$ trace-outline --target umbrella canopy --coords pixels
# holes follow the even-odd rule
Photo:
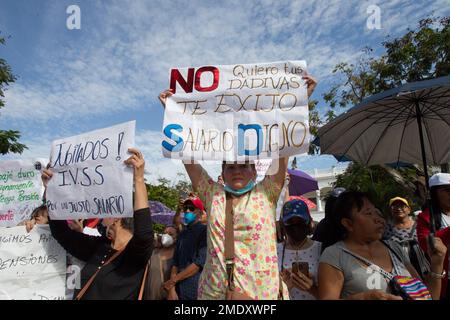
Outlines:
[[[290,176],[289,189],[289,195],[294,196],[298,196],[319,189],[318,186],[317,180],[316,180],[305,172],[299,170],[287,169]]]
[[[307,204],[309,210],[315,209],[317,207],[316,204],[307,198],[303,196],[291,196],[287,199],[291,200],[298,199],[296,200],[301,200]]]
[[[339,157],[345,157],[363,164],[368,165],[396,163],[403,162],[423,165],[427,189],[429,192],[429,182],[427,168],[428,164],[437,165],[450,162],[450,76],[406,84],[372,96],[324,126],[318,131],[321,152]],[[431,233],[434,233],[434,219],[431,219]]]
[[[152,217],[152,219],[154,223],[158,223],[166,225],[171,225],[175,214],[175,212],[160,202],[158,201],[149,201],[149,206]]]
[[[377,94],[366,99],[361,103],[322,127],[318,133],[322,153],[330,154],[342,159],[348,159],[368,165],[396,163],[427,164],[439,165],[450,161],[450,77],[442,77],[430,80],[411,83]]]

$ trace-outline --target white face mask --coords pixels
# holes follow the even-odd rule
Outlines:
[[[168,234],[163,234],[161,238],[161,243],[163,247],[171,247],[169,246],[173,245],[174,241],[173,237]]]

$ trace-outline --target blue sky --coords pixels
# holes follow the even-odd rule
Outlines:
[[[157,94],[168,86],[168,73],[170,68],[214,64],[252,63],[259,62],[303,59],[307,61],[309,72],[318,79],[319,84],[312,98],[320,100],[321,111],[326,108],[320,96],[338,79],[330,73],[338,62],[355,62],[364,47],[371,46],[377,55],[382,52],[381,42],[389,35],[396,36],[403,34],[408,27],[414,28],[419,20],[432,12],[439,16],[450,15],[450,0],[430,1],[286,1],[278,0],[248,1],[175,1],[111,0],[107,1],[25,0],[1,0],[0,29],[2,36],[8,36],[7,45],[0,47],[0,56],[8,61],[18,79],[6,92],[6,107],[0,111],[0,128],[21,130],[22,140],[29,148],[22,156],[9,155],[3,159],[38,157],[48,157],[52,140],[132,120],[137,120],[136,143],[146,155],[149,181],[153,181],[161,176],[175,179],[178,172],[185,172],[179,162],[161,158],[160,133],[163,120],[163,111],[157,99]],[[337,164],[331,156],[298,157],[299,167],[303,169],[324,168]],[[81,30],[69,30],[66,26],[66,8],[74,3],[81,8]],[[381,13],[381,29],[369,30],[366,25],[368,5],[378,5]],[[209,166],[212,176],[218,172],[215,166]]]

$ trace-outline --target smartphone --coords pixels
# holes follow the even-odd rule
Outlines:
[[[293,262],[292,265],[292,267],[291,272],[294,273],[298,273],[299,271],[299,264],[297,262]]]
[[[307,262],[293,262],[292,265],[292,272],[294,273],[298,273],[300,272],[307,276],[309,272],[309,263]]]

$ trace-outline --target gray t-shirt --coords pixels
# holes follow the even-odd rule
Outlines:
[[[351,295],[375,289],[390,293],[388,282],[390,281],[377,271],[377,266],[369,267],[364,263],[350,254],[344,251],[343,248],[346,248],[344,242],[341,241],[325,249],[320,259],[320,263],[325,263],[341,271],[344,275],[344,282],[340,297],[344,299]],[[394,267],[391,274],[398,275],[411,276],[405,266],[410,263],[408,257],[404,256],[401,249],[398,244],[393,241],[386,241],[389,245],[395,251],[399,258],[389,250],[390,257]]]

